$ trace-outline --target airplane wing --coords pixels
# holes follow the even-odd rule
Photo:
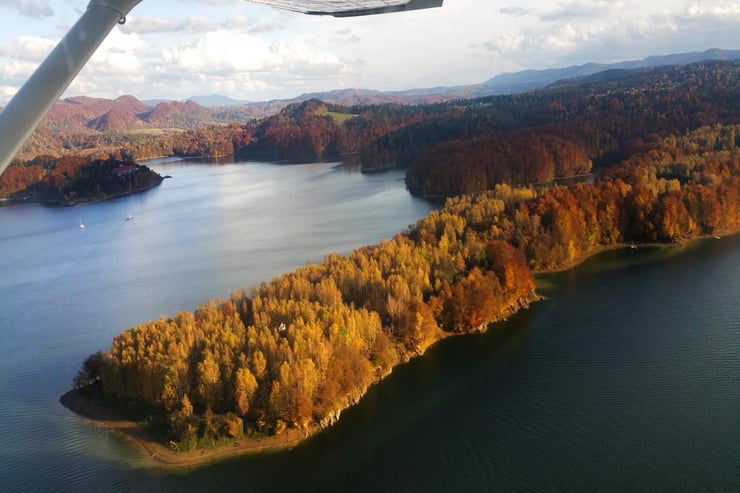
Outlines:
[[[62,94],[116,24],[124,23],[126,16],[142,0],[91,0],[80,18],[0,113],[0,175],[4,171],[40,121]],[[256,3],[313,15],[330,15],[338,17],[369,15],[437,7],[442,6],[444,0],[246,0]]]
[[[245,0],[250,2],[303,13],[313,15],[330,15],[336,17],[346,17],[370,15],[395,12],[441,7],[444,0]]]

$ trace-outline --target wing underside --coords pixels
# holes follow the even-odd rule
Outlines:
[[[386,13],[439,7],[443,5],[443,0],[245,0],[254,3],[261,4],[277,8],[314,15],[331,15],[337,17],[346,17],[379,14]]]
[[[80,18],[0,113],[0,175],[31,133],[54,103],[58,99],[113,27],[125,21],[125,17],[141,0],[92,0]],[[255,3],[312,15],[331,15],[337,17],[349,17],[441,7],[444,0],[246,0]]]

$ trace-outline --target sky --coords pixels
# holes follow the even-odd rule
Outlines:
[[[553,1],[531,0],[445,0],[442,8],[355,18],[318,17],[283,11],[240,0],[145,0],[132,10],[124,25],[116,27],[64,95],[114,98],[128,93],[142,99],[178,99],[214,93],[252,102],[294,97],[304,93],[349,88],[395,90],[480,83],[502,72],[562,67],[590,62],[607,63],[711,48],[740,49],[740,0],[575,0]],[[81,14],[89,0],[0,0],[0,105],[5,104]]]

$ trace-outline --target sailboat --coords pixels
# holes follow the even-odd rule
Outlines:
[[[85,228],[85,224],[83,223],[81,219],[80,218],[79,227],[80,228]]]

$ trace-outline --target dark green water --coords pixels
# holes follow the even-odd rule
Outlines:
[[[341,252],[389,235],[428,211],[430,206],[406,196],[398,175],[359,175],[322,165],[294,168],[265,165],[191,166],[173,165],[161,171],[178,176],[159,190],[118,201],[72,209],[51,209],[34,206],[0,209],[0,438],[0,491],[740,491],[740,237],[705,240],[680,249],[608,251],[567,272],[540,278],[540,291],[549,298],[483,334],[446,340],[372,388],[359,405],[345,412],[337,425],[290,450],[229,459],[187,471],[171,473],[152,468],[124,440],[79,419],[56,404],[85,355],[107,346],[113,335],[132,323],[195,305],[337,249]],[[81,214],[88,225],[84,232],[75,229]],[[135,223],[121,223],[131,209]]]

